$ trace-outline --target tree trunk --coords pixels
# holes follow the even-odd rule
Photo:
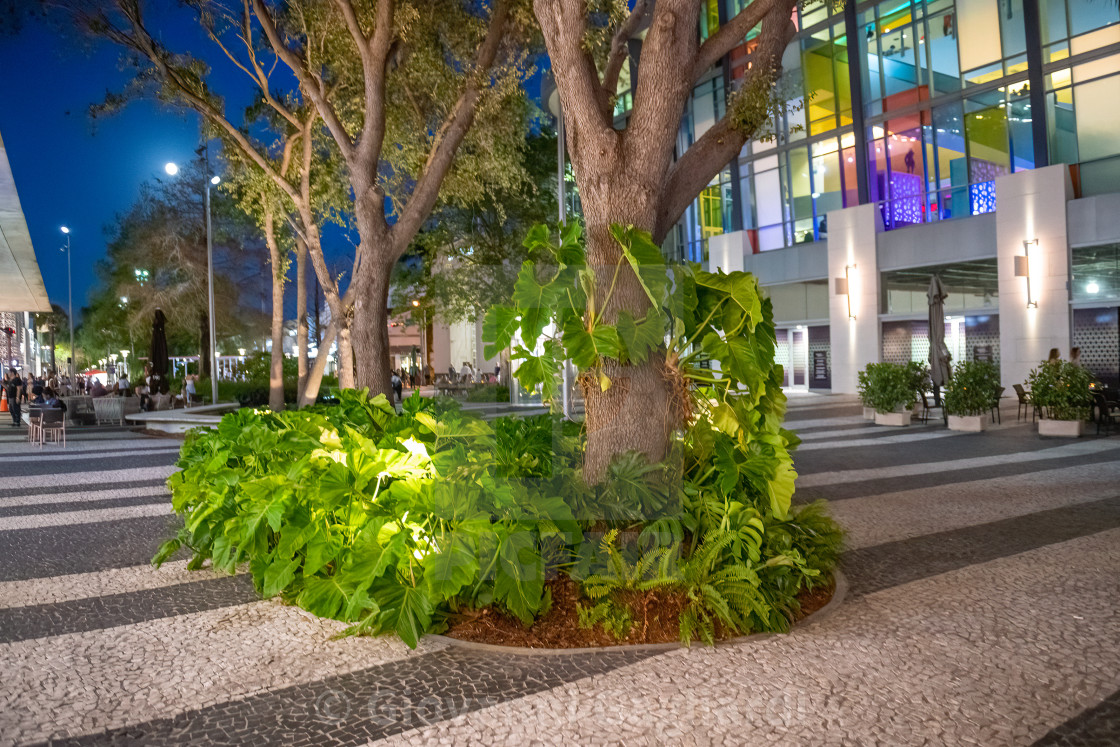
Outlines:
[[[597,377],[581,376],[580,382],[585,401],[585,427],[588,438],[584,461],[584,480],[590,484],[601,483],[612,460],[618,455],[632,451],[641,452],[650,463],[662,461],[666,455],[676,410],[672,402],[669,382],[665,375],[663,355],[654,350],[645,364],[623,365],[613,361],[604,364],[602,372],[612,381],[608,389],[602,390]],[[596,273],[596,291],[595,308],[602,308],[604,322],[615,323],[619,311],[626,310],[640,321],[652,306],[637,278],[623,257],[619,245],[609,233],[610,224],[614,223],[652,230],[656,201],[647,194],[639,194],[633,179],[623,172],[613,179],[607,170],[600,182],[603,191],[583,201],[587,228],[587,261]],[[616,266],[621,262],[623,266],[611,291]]]
[[[56,351],[55,329],[52,325],[49,329],[50,339],[50,345],[51,365],[52,373],[57,374]]]
[[[381,393],[391,398],[392,394],[389,369],[390,352],[388,334],[388,315],[387,311],[390,274],[390,268],[372,268],[364,279],[364,292],[359,294],[355,303],[352,330],[356,369],[356,385],[360,388],[368,388],[372,396]]]
[[[355,389],[354,356],[351,335],[351,325],[343,322],[339,325],[338,342],[338,379],[339,387],[343,389]],[[332,319],[332,325],[337,324]]]
[[[297,235],[296,244],[297,273],[296,278],[297,287],[296,302],[297,332],[297,349],[298,368],[297,391],[301,393],[307,389],[309,345],[309,335],[308,322],[306,265],[307,257],[307,246],[305,241]]]
[[[268,205],[266,196],[261,196],[266,205],[264,220],[265,236],[271,264],[271,335],[272,347],[270,355],[269,394],[269,406],[275,413],[284,410],[283,354],[284,302],[284,278],[279,247],[275,235],[274,213]]]
[[[320,388],[323,375],[329,358],[328,351],[336,337],[336,324],[329,325],[318,349],[318,353],[298,394],[298,406],[302,408],[311,405],[316,401]]]

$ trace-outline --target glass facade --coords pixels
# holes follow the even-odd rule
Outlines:
[[[782,89],[791,104],[776,123],[774,141],[748,143],[738,162],[715,179],[683,220],[675,244],[684,258],[703,259],[708,237],[742,225],[755,252],[827,238],[827,212],[859,204],[861,176],[866,184],[867,200],[878,205],[886,229],[994,211],[996,177],[1050,163],[1069,163],[1076,193],[1083,196],[1120,190],[1120,129],[1115,123],[1120,97],[1120,4],[1089,0],[892,0],[860,3],[848,10],[823,3],[808,4],[796,11],[799,34],[785,55]],[[686,148],[723,114],[725,77],[733,90],[746,70],[741,54],[731,53],[727,71],[698,86],[682,126],[680,147]],[[738,13],[744,0],[705,0],[701,36],[718,29],[719,20]],[[1028,67],[1028,57],[1042,60],[1041,70]],[[860,158],[857,137],[866,143],[866,159]]]

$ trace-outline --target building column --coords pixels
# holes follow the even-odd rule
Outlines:
[[[879,274],[877,262],[877,234],[882,230],[880,213],[876,205],[868,204],[831,212],[827,216],[829,230],[827,242],[829,277],[829,306],[832,392],[837,393],[857,393],[857,373],[869,363],[878,362],[880,357],[879,292]],[[847,294],[836,282],[847,278]]]
[[[1024,382],[1030,370],[1047,358],[1051,348],[1058,348],[1063,358],[1068,356],[1071,337],[1069,295],[1070,265],[1067,231],[1067,204],[1073,193],[1068,169],[1063,163],[1048,167],[996,178],[996,228],[999,294],[1001,382],[1007,387]],[[1030,301],[1037,305],[1028,308],[1028,278],[1015,275],[1016,256],[1028,255]],[[1023,245],[1036,239],[1038,244]]]
[[[726,273],[745,270],[745,255],[751,252],[747,231],[736,231],[710,237],[708,245],[708,271],[713,273],[720,269]]]

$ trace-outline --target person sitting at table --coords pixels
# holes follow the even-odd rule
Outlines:
[[[57,408],[65,412],[67,408],[65,402],[59,399],[55,390],[48,386],[44,391],[44,404],[46,407]]]
[[[99,379],[94,377],[89,388],[89,396],[96,398],[106,396],[109,392],[101,383]]]

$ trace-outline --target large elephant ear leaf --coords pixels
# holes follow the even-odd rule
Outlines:
[[[503,350],[510,346],[512,338],[517,330],[520,323],[520,315],[517,309],[504,306],[492,306],[486,313],[483,324],[483,339],[486,343],[484,353],[488,359],[495,358]]]
[[[550,317],[559,295],[559,290],[554,282],[539,283],[536,276],[536,265],[527,259],[523,264],[514,286],[513,300],[521,315],[521,332],[523,341],[530,347],[534,347]]]
[[[667,300],[670,284],[670,278],[664,257],[648,232],[637,230],[632,226],[624,227],[614,223],[609,230],[619,244],[623,255],[637,276],[646,294],[654,308],[662,308]]]
[[[642,363],[646,361],[650,352],[664,343],[664,321],[661,315],[655,309],[651,309],[645,319],[636,322],[629,312],[623,311],[619,313],[616,325],[619,340],[622,348],[621,353],[631,363]]]
[[[577,221],[572,221],[562,228],[561,235],[561,244],[556,256],[559,262],[566,265],[583,265],[586,261],[585,252],[582,241],[582,225]]]
[[[563,341],[568,358],[580,369],[588,369],[598,366],[603,358],[619,359],[621,346],[617,329],[611,325],[597,324],[590,331],[584,326],[583,319],[571,314],[565,321]]]

